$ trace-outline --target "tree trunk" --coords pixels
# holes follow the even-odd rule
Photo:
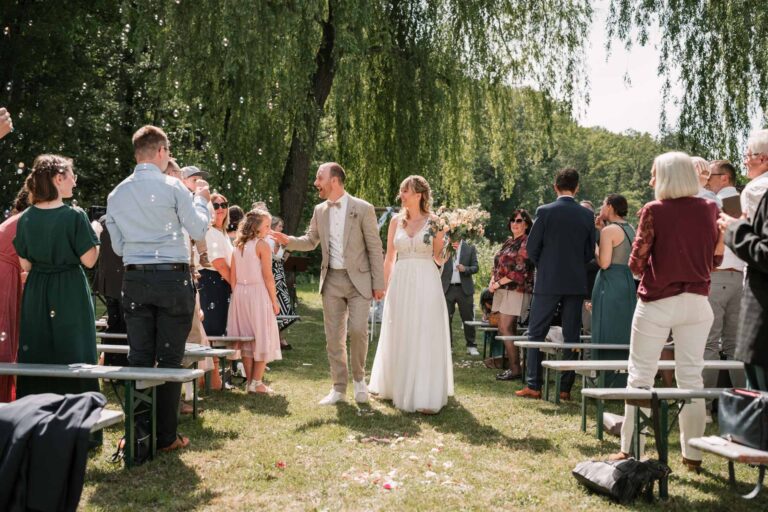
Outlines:
[[[312,76],[307,96],[307,104],[298,121],[302,129],[294,127],[288,157],[279,189],[281,209],[281,214],[284,220],[284,229],[286,233],[293,234],[297,231],[306,199],[307,186],[310,162],[315,148],[318,130],[325,103],[330,92],[335,74],[335,63],[333,51],[335,39],[334,0],[328,0],[328,18],[322,22],[322,40],[315,58],[316,68]]]

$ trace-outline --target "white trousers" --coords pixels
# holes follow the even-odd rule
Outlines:
[[[703,389],[702,369],[703,357],[709,331],[713,322],[713,311],[706,296],[688,293],[683,294],[651,302],[638,301],[632,323],[628,369],[628,388],[652,388],[662,350],[671,330],[674,340],[676,368],[675,374],[678,387],[686,389]],[[705,428],[705,406],[703,398],[685,405],[680,414],[680,436],[682,456],[691,460],[701,460],[701,452],[688,445],[688,440],[703,435]],[[626,406],[621,438],[621,450],[626,453],[630,452],[635,416],[635,406]]]

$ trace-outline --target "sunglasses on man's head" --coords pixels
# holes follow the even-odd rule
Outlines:
[[[228,203],[226,202],[222,202],[224,203],[213,203],[212,205],[214,210],[223,209],[229,208],[228,207]]]

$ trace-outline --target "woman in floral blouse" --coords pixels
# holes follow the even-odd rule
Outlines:
[[[499,313],[498,329],[501,336],[515,336],[518,319],[524,311],[524,304],[528,302],[532,292],[534,279],[534,265],[527,257],[527,235],[533,223],[527,211],[523,209],[517,209],[512,214],[509,220],[511,235],[494,258],[494,266],[492,278],[488,290],[494,294],[492,311]],[[520,378],[521,370],[519,352],[512,341],[504,341],[510,368],[496,376],[497,380],[511,380]]]

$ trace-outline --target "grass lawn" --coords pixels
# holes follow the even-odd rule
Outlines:
[[[353,401],[337,407],[319,407],[315,403],[330,390],[320,299],[313,286],[300,289],[302,321],[290,328],[288,337],[294,348],[272,365],[267,377],[278,394],[272,397],[247,396],[242,390],[209,393],[202,403],[205,410],[197,421],[184,416],[179,430],[192,438],[192,447],[178,454],[160,454],[158,459],[129,471],[107,460],[122,433],[122,427],[114,427],[105,432],[105,448],[90,458],[80,507],[84,510],[509,510],[602,510],[626,508],[585,492],[569,473],[579,461],[603,457],[618,450],[617,437],[600,442],[594,436],[593,419],[586,434],[579,431],[580,418],[578,401],[560,405],[514,398],[513,393],[523,384],[494,381],[495,371],[484,368],[478,358],[466,357],[458,317],[454,319],[455,396],[437,417],[400,413],[389,403],[374,401],[359,408]],[[670,500],[665,504],[648,505],[640,499],[631,509],[758,511],[768,509],[768,491],[751,504],[744,503],[727,487],[727,463],[705,454],[702,475],[687,473],[681,465],[677,437],[671,440]],[[755,482],[756,470],[739,465],[736,472],[740,481]],[[372,365],[376,345],[372,343],[367,364]]]

